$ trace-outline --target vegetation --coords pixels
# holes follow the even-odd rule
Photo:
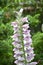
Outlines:
[[[13,47],[11,43],[12,43],[11,35],[13,34],[13,31],[10,23],[16,19],[15,15],[16,15],[15,11],[17,11],[21,8],[23,8],[23,16],[27,16],[29,21],[31,32],[32,37],[33,41],[34,51],[35,49],[36,56],[35,60],[38,61],[38,65],[43,65],[43,32],[41,28],[41,27],[43,23],[43,0],[0,0],[0,65],[14,65],[13,62],[14,61],[13,54],[13,50],[12,52]]]

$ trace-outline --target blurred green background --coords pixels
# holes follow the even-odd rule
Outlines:
[[[33,43],[34,50],[36,55],[34,61],[37,61],[38,63],[38,65],[43,65],[43,0],[0,0],[0,65],[15,65],[14,62],[15,59],[13,57],[13,53],[12,49],[13,51],[12,40],[10,36],[13,35],[13,31],[11,26],[11,22],[15,20],[16,19],[15,14],[16,16],[15,11],[19,11],[21,7],[22,9],[23,7],[23,15],[21,16],[27,16],[29,21],[31,32]]]

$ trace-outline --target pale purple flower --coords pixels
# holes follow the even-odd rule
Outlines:
[[[16,22],[13,22],[11,23],[11,26],[13,26],[13,30],[14,30],[14,35],[10,37],[13,39],[12,45],[13,44],[14,48],[13,50],[14,51],[14,58],[16,59],[14,63],[16,63],[17,65],[36,65],[37,64],[37,62],[31,62],[34,58],[35,54],[34,54],[33,47],[30,46],[32,45],[32,38],[31,38],[30,30],[29,30],[29,24],[28,24],[28,20],[27,17],[24,17],[24,18],[19,18],[19,16],[17,17]],[[21,12],[22,13],[23,9],[20,10],[19,13]],[[25,21],[25,24],[24,24]],[[19,14],[18,14],[19,15]]]
[[[18,65],[24,65],[24,63],[17,60],[13,63],[16,63]]]
[[[17,45],[19,43],[15,41],[11,43],[14,45]]]
[[[22,27],[25,29],[28,29],[29,27],[29,25],[28,24],[24,24]]]
[[[23,31],[23,34],[28,35],[26,34],[30,34],[30,30],[25,30],[27,31]]]
[[[18,56],[18,60],[20,61],[24,61],[24,58],[20,56]]]
[[[15,34],[18,30],[18,27],[14,27],[16,28],[13,28]]]
[[[28,22],[28,21],[27,17],[23,17],[25,18],[22,18],[22,22]]]
[[[22,48],[22,45],[18,44],[14,46],[17,48]]]
[[[16,27],[18,26],[17,23],[18,22],[13,22],[12,21],[11,26]]]
[[[36,65],[38,63],[36,62],[32,62],[30,63],[26,64],[28,65]]]
[[[23,54],[23,51],[20,51],[18,50],[13,53],[17,54],[21,54],[19,55]]]
[[[29,44],[31,43],[25,43],[24,46],[26,46],[26,47],[31,45],[33,43]]]
[[[14,48],[13,51],[20,50],[18,48]]]
[[[29,48],[31,49],[26,49],[26,51],[24,51],[28,54],[34,53],[33,52],[33,48]]]
[[[30,37],[29,40],[25,40],[24,38],[24,44],[29,43],[31,44],[32,43],[32,39]]]
[[[29,56],[28,54],[26,58],[27,62],[31,62],[34,58],[35,54],[31,53]]]
[[[17,64],[20,62],[17,60],[15,61],[13,62]]]

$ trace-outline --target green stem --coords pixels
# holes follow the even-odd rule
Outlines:
[[[21,29],[21,34],[22,44],[24,55],[25,61],[25,65],[26,65],[26,60],[24,48],[23,36],[22,31],[22,27],[20,25]]]
[[[20,28],[20,33],[18,33],[22,36],[21,37],[22,49],[24,53],[23,56],[24,54],[25,62],[24,60],[25,64],[26,65],[26,58],[24,48],[23,36],[23,35],[22,31],[23,33],[22,28],[22,23],[20,23],[22,21],[18,20],[19,21],[19,28],[20,26],[19,30]],[[19,17],[19,19],[20,19],[20,18]]]

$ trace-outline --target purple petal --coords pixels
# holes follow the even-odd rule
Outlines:
[[[26,39],[30,40],[28,39],[31,39],[31,35],[30,34],[24,35],[26,34],[23,34],[24,40]]]
[[[14,31],[18,31],[18,27],[14,27],[13,29]]]
[[[30,38],[28,39],[24,39],[24,44],[28,43],[32,43],[32,39]]]
[[[18,44],[14,46],[17,48],[22,48],[22,45]]]
[[[24,63],[19,61],[20,60],[16,60],[14,63],[16,63],[18,65],[26,65]]]
[[[32,43],[32,39],[30,38],[24,38],[24,42],[25,41],[29,43]]]
[[[22,18],[22,22],[28,22],[28,21],[27,17],[23,17],[25,18]]]
[[[27,47],[31,45],[33,43],[25,43],[24,46]]]
[[[15,41],[16,42],[12,42],[13,45],[17,45],[19,43]]]
[[[22,55],[20,54],[23,54],[23,51],[15,51],[14,53]]]
[[[14,48],[13,51],[15,51],[20,50],[18,48]]]
[[[35,54],[29,54],[31,55],[27,56],[27,62],[31,62],[34,58]]]
[[[19,39],[17,38],[13,38],[14,41],[19,41]]]
[[[24,58],[20,56],[18,58],[19,61],[24,61]]]
[[[16,65],[26,65],[22,62],[20,62]]]
[[[36,62],[32,62],[28,64],[26,65],[36,65],[38,63]]]
[[[20,55],[21,54],[16,54],[14,55],[15,59],[19,59],[18,58]]]
[[[33,48],[29,48],[31,49],[27,49],[24,51],[28,54],[34,53],[33,50]]]
[[[12,36],[10,37],[15,38],[19,36],[20,35],[16,33]]]
[[[27,34],[25,35],[30,34],[30,30],[25,30],[27,31],[23,31],[23,34]]]
[[[16,61],[13,62],[17,64],[18,62],[18,61],[17,59]]]
[[[13,22],[12,21],[11,26],[16,27],[17,27],[17,22]]]
[[[29,27],[29,25],[28,24],[24,24],[22,27],[25,29],[28,29]]]

